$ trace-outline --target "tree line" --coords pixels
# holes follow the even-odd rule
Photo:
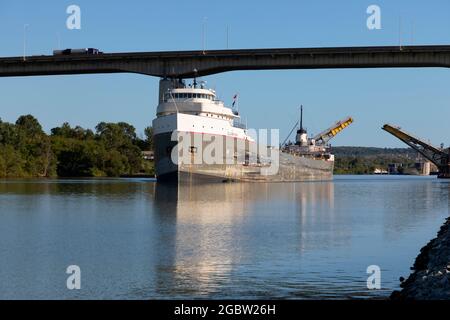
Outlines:
[[[402,164],[407,167],[414,164],[418,155],[418,153],[411,148],[384,148],[362,147],[333,147],[332,152],[335,156],[335,165],[334,174],[373,174],[374,170],[377,168],[387,169],[389,164],[398,163]]]
[[[3,122],[0,118],[0,177],[90,177],[115,177],[123,175],[146,174],[153,175],[153,164],[143,159],[142,151],[153,149],[153,131],[151,127],[145,128],[145,138],[139,138],[134,127],[124,122],[114,123],[101,122],[95,127],[95,131],[78,126],[72,127],[67,122],[58,127],[51,129],[50,134],[46,134],[37,119],[31,115],[25,115],[19,117],[15,123]]]

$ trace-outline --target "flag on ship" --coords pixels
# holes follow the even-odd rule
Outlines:
[[[233,107],[234,108],[237,101],[238,95],[239,94],[235,94],[233,98],[232,108]]]

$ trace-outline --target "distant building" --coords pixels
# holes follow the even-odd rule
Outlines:
[[[391,163],[393,164],[388,164],[388,174],[399,174],[403,173],[403,164],[399,163]]]
[[[382,175],[383,174],[387,174],[389,173],[388,170],[380,168],[375,168],[373,173],[376,174]]]
[[[388,174],[393,174],[418,175],[427,176],[436,172],[437,169],[436,166],[429,161],[424,159],[417,159],[415,163],[411,164],[393,163],[388,165]]]
[[[438,175],[439,171],[438,167],[433,163],[430,162],[430,175]]]
[[[430,175],[431,171],[431,162],[429,161],[419,161],[421,162],[416,162],[414,165],[415,169],[418,171],[419,175],[423,175],[426,176]]]
[[[154,159],[154,152],[152,151],[142,151],[142,156],[144,160],[153,161]]]

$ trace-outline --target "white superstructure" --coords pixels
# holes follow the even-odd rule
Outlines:
[[[210,134],[218,135],[253,141],[251,137],[247,135],[246,128],[239,123],[240,118],[238,114],[230,108],[226,107],[223,102],[217,99],[215,91],[211,89],[207,89],[202,85],[199,87],[195,84],[191,86],[180,88],[169,88],[162,94],[157,110],[157,117],[153,122],[153,129],[155,135],[176,131],[193,133]]]

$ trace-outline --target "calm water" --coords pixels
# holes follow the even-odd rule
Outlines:
[[[398,289],[398,277],[409,275],[409,269],[422,246],[434,236],[449,213],[449,183],[432,178],[408,177],[362,177],[340,176],[333,182],[276,184],[218,184],[175,188],[158,185],[151,180],[104,180],[0,181],[0,299],[60,299],[92,298],[121,299],[179,298],[358,298],[387,297],[393,289]],[[366,289],[366,267],[375,264],[382,268],[382,290],[370,291]],[[70,265],[80,265],[82,290],[70,292],[66,287],[66,268]]]

